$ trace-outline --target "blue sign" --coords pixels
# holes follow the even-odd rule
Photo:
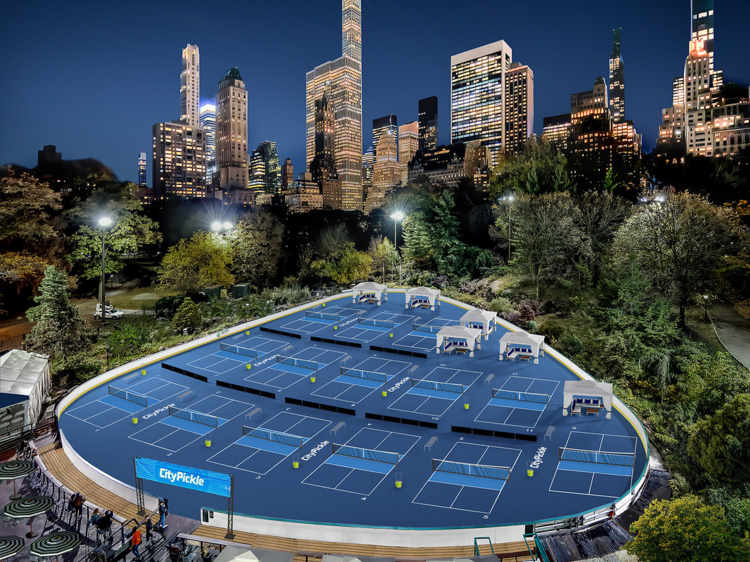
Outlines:
[[[136,457],[136,477],[156,482],[187,488],[225,497],[230,497],[232,492],[231,476],[225,474],[148,459]]]

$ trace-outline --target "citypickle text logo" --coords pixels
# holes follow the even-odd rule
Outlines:
[[[192,486],[199,486],[201,487],[205,485],[205,480],[198,475],[194,474],[189,474],[182,471],[173,472],[166,468],[159,468],[159,477],[166,480],[174,484],[175,482],[182,483]]]

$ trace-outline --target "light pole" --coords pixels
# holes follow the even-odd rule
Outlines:
[[[404,219],[405,217],[404,213],[400,211],[396,211],[390,216],[394,221],[394,247],[396,255],[398,255],[397,242],[397,231],[398,223]],[[399,258],[400,273],[399,282],[401,278],[401,263]]]
[[[506,201],[508,205],[508,263],[510,262],[511,254],[511,204],[514,200],[514,196],[512,193],[508,195],[502,197],[498,200]]]
[[[213,231],[218,232],[227,231],[231,230],[234,226],[230,221],[223,221],[225,222],[218,221],[214,221],[211,226]]]
[[[703,294],[704,302],[704,320],[705,322],[709,322],[708,311],[708,303],[709,295],[708,294],[704,295]]]
[[[102,292],[101,317],[101,324],[104,325],[106,316],[106,280],[105,265],[106,249],[105,244],[106,232],[106,228],[112,225],[113,221],[110,217],[104,216],[99,219],[98,223],[102,230],[102,278],[101,282]]]

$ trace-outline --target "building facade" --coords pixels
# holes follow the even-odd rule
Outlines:
[[[533,71],[527,66],[520,63],[514,62],[506,73],[505,78],[504,128],[505,134],[504,147],[505,153],[518,153],[522,151],[527,140],[533,133],[534,111],[534,78]]]
[[[191,127],[184,123],[176,121],[155,124],[152,129],[153,144],[152,183],[155,200],[164,200],[172,196],[187,197],[204,197],[206,193],[205,176],[205,141],[203,131],[198,127]]]
[[[138,163],[138,186],[145,186],[147,183],[147,156],[145,151],[143,151],[139,154]]]
[[[413,158],[419,148],[419,123],[416,121],[402,125],[398,127],[398,141],[399,163],[401,171],[401,182],[404,186],[408,181],[408,164]]]
[[[566,149],[568,145],[568,137],[570,133],[571,117],[571,113],[548,117],[543,118],[543,125],[542,140],[555,144],[561,149]]]
[[[395,139],[398,148],[398,129],[397,116],[392,114],[379,118],[373,120],[373,146],[375,150],[376,159],[378,154],[378,143],[382,135],[387,132]]]
[[[308,171],[315,156],[315,101],[321,99],[324,93],[328,90],[335,115],[335,161],[337,173],[343,189],[342,208],[346,210],[362,210],[363,199],[362,190],[362,71],[361,0],[342,0],[342,56],[319,66],[306,74],[306,166]]]
[[[433,96],[419,100],[418,105],[419,141],[419,145],[418,149],[422,150],[429,149],[435,149],[438,144],[438,100],[436,96]]]
[[[180,121],[194,128],[199,126],[200,96],[200,60],[199,49],[197,46],[188,44],[182,52],[182,71],[180,81],[181,114]]]
[[[323,196],[319,182],[314,181],[310,173],[301,173],[296,181],[291,182],[288,189],[284,193],[284,202],[287,208],[290,213],[302,213],[323,208]]]
[[[432,184],[441,184],[447,187],[456,187],[461,179],[467,177],[465,162],[467,145],[463,143],[454,143],[450,145],[442,145],[430,150],[419,150],[409,164],[408,178],[411,182],[424,175]],[[478,141],[473,141],[469,144],[475,147],[481,146],[483,151],[489,152],[489,148]]]
[[[335,157],[335,116],[332,103],[326,91],[323,96],[315,102],[315,134],[314,145],[315,155],[309,167],[313,180],[319,182],[328,177],[337,177],[337,171]]]
[[[399,165],[395,136],[390,130],[386,130],[380,135],[379,144],[380,150],[376,152],[376,160],[374,165],[372,187],[368,192],[365,204],[365,212],[369,213],[373,210],[384,206],[388,196],[401,181],[401,169]]]
[[[490,149],[494,165],[498,162],[505,143],[504,98],[505,75],[512,62],[512,49],[502,40],[451,57],[451,143],[464,143],[475,140],[479,140]]]
[[[625,94],[624,63],[620,50],[620,41],[621,29],[614,30],[613,49],[609,59],[609,107],[612,118],[615,124],[625,120]]]
[[[214,103],[206,103],[201,106],[200,110],[199,123],[204,132],[206,148],[206,161],[207,175],[206,184],[210,184],[212,176],[215,170],[216,162],[216,109]]]
[[[284,163],[282,166],[282,176],[281,185],[282,191],[286,191],[293,182],[293,167],[292,162],[290,158],[286,158]]]
[[[236,67],[227,71],[219,82],[219,90],[216,97],[216,163],[219,180],[219,187],[224,190],[248,187],[248,163],[247,140],[248,136],[247,119],[247,110],[248,106],[247,91],[238,69]]]

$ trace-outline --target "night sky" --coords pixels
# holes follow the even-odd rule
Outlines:
[[[45,144],[56,144],[64,159],[93,157],[110,166],[121,180],[137,180],[137,154],[144,149],[149,157],[148,180],[151,184],[151,127],[156,122],[179,119],[181,50],[187,43],[198,44],[201,56],[201,99],[214,97],[221,74],[237,65],[249,91],[249,149],[266,140],[276,140],[280,159],[292,158],[296,174],[304,169],[305,137],[305,72],[341,54],[341,0],[226,0],[222,2],[128,1],[4,1],[0,7],[0,162],[35,167],[38,150]],[[434,95],[439,97],[439,142],[449,143],[450,56],[503,38],[513,50],[513,60],[528,64],[535,73],[535,133],[541,133],[543,117],[569,112],[569,94],[590,89],[596,76],[607,76],[613,27],[621,27],[626,84],[626,118],[633,119],[648,151],[655,143],[662,108],[671,105],[671,79],[682,73],[690,36],[690,0],[625,1],[621,0],[521,0],[363,0],[363,71],[364,149],[372,143],[372,119],[395,112],[400,125],[417,119],[417,99]],[[747,0],[715,0],[715,63],[725,71],[725,81],[750,82],[750,50],[747,39],[750,4]]]

